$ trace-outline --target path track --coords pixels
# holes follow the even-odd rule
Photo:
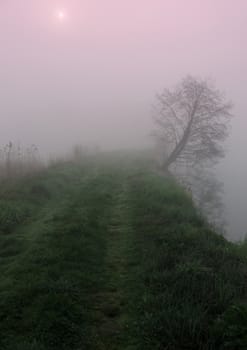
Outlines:
[[[140,286],[136,286],[138,262],[135,235],[132,226],[133,213],[132,204],[131,179],[125,168],[119,169],[114,166],[102,167],[99,171],[90,165],[88,169],[65,165],[58,168],[53,168],[26,184],[24,189],[17,187],[13,189],[13,205],[19,208],[20,201],[27,205],[29,210],[26,218],[19,222],[8,235],[2,235],[0,242],[1,277],[0,286],[0,320],[1,330],[0,349],[7,350],[70,350],[137,350],[137,333],[133,335],[136,324],[136,296]],[[49,192],[49,197],[40,198],[40,193]],[[9,203],[7,192],[5,201]]]
[[[120,186],[119,191],[115,196],[109,221],[109,227],[106,240],[107,248],[104,270],[103,274],[104,278],[103,286],[101,291],[95,295],[95,311],[97,322],[96,331],[97,349],[104,350],[136,349],[134,342],[129,333],[131,321],[130,307],[128,297],[126,290],[131,283],[131,268],[135,267],[131,260],[133,259],[132,230],[129,221],[128,185],[125,183]]]

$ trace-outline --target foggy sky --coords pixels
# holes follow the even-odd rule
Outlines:
[[[173,85],[185,75],[190,74],[214,79],[218,87],[224,90],[235,106],[234,110],[235,118],[232,124],[232,135],[227,144],[228,154],[221,166],[221,174],[225,182],[227,202],[235,235],[239,236],[247,231],[247,170],[245,152],[247,147],[246,134],[246,73],[247,51],[246,41],[247,27],[247,2],[242,0],[65,0],[0,0],[0,94],[1,98],[0,109],[1,126],[0,131],[0,146],[10,140],[27,144],[34,143],[38,145],[42,153],[60,152],[77,143],[95,143],[103,148],[122,147],[139,147],[149,143],[149,132],[152,125],[150,118],[150,107],[154,100],[154,95],[165,87]],[[67,18],[61,23],[55,15],[61,9],[65,10]]]

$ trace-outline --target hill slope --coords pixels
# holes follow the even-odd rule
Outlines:
[[[173,180],[152,174],[149,170],[134,161],[116,161],[110,159],[100,162],[90,160],[81,165],[67,164],[51,168],[34,178],[1,187],[0,211],[0,350],[37,350],[74,349],[113,350],[130,349],[246,349],[247,317],[246,305],[247,285],[247,258],[245,245],[236,245],[215,234],[197,213],[191,200]]]

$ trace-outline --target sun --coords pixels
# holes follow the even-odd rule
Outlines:
[[[58,18],[62,20],[65,18],[65,13],[62,11],[61,10],[58,14]]]
[[[67,10],[61,9],[56,12],[56,17],[60,22],[64,22],[68,17],[68,15],[66,11]]]

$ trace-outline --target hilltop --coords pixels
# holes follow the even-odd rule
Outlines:
[[[130,350],[187,349],[191,350],[247,349],[247,249],[246,244],[235,244],[216,234],[194,206],[191,198],[173,178],[161,176],[154,173],[143,158],[129,157],[115,153],[98,159],[91,157],[79,163],[69,162],[52,166],[32,176],[0,185],[0,349],[7,350],[91,350]]]

